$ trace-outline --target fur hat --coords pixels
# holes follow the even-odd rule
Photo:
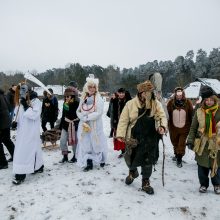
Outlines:
[[[211,87],[207,86],[203,86],[200,91],[200,95],[201,95],[203,101],[205,98],[208,98],[215,95],[216,96],[217,95]]]
[[[71,96],[75,95],[74,91],[70,88],[66,88],[64,92],[64,96]]]
[[[150,83],[152,82],[148,80],[144,82],[137,85],[138,94],[139,93],[153,91],[154,88],[152,83]]]

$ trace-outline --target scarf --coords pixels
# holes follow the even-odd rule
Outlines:
[[[65,121],[69,123],[68,130],[68,145],[72,145],[77,144],[77,138],[75,130],[74,120],[75,122],[76,120],[77,119],[73,120],[69,120],[69,119],[65,117]]]
[[[69,103],[75,102],[74,101],[73,97],[69,102],[64,102],[63,106],[63,110],[64,109],[67,111],[69,111]]]
[[[214,132],[215,134],[216,132],[216,123],[214,118],[215,114],[218,109],[218,104],[216,104],[210,107],[205,106],[203,109],[205,113],[205,131],[209,138],[211,138]]]

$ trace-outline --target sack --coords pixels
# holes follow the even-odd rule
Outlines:
[[[138,143],[138,140],[133,138],[130,138],[125,141],[126,151],[127,154],[130,155],[132,154],[132,149],[137,147]]]
[[[201,144],[201,138],[195,138],[194,142],[194,146],[193,150],[194,152],[198,152]]]

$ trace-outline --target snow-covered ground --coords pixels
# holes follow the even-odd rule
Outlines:
[[[109,151],[107,164],[104,168],[96,167],[91,171],[86,173],[74,164],[60,164],[61,154],[59,149],[53,150],[48,150],[44,149],[45,172],[37,175],[28,175],[25,182],[18,186],[12,185],[12,163],[9,164],[9,169],[4,170],[0,170],[0,220],[14,219],[23,220],[53,220],[60,219],[64,220],[73,219],[89,219],[93,220],[116,219],[149,219],[165,220],[176,219],[197,219],[220,220],[220,197],[214,193],[211,184],[206,194],[202,194],[198,192],[199,184],[197,174],[197,166],[194,160],[194,156],[192,152],[187,149],[182,168],[177,168],[171,159],[173,152],[169,137],[168,136],[163,138],[166,146],[165,177],[165,187],[162,186],[162,145],[160,142],[160,156],[156,171],[152,173],[151,184],[155,190],[155,195],[149,195],[141,190],[141,175],[129,186],[125,185],[124,180],[129,172],[123,159],[117,159],[119,152],[113,151],[112,138],[108,138]],[[110,129],[109,119],[105,114],[109,104],[106,102],[103,117],[105,133],[108,137]]]

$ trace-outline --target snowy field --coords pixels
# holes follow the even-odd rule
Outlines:
[[[0,170],[0,220],[16,219],[21,220],[56,220],[60,219],[64,220],[73,219],[103,220],[107,219],[116,220],[131,219],[140,220],[144,219],[171,220],[197,219],[220,220],[220,197],[214,193],[211,182],[207,194],[198,193],[199,185],[197,174],[197,166],[194,160],[194,154],[187,149],[182,168],[177,168],[171,158],[173,154],[172,146],[168,137],[164,137],[166,148],[165,175],[165,187],[162,186],[162,145],[160,142],[160,156],[156,171],[152,173],[151,183],[155,191],[155,195],[149,195],[141,190],[141,175],[129,186],[125,185],[124,180],[129,172],[123,159],[117,159],[119,152],[113,151],[112,138],[108,138],[109,151],[107,164],[104,168],[96,167],[91,171],[86,173],[74,164],[67,163],[63,164],[58,163],[62,156],[59,149],[53,150],[48,150],[44,149],[43,153],[45,164],[45,172],[37,175],[28,175],[25,182],[18,186],[12,185],[12,163],[9,164],[9,169]],[[105,102],[105,112],[103,115],[104,127],[107,138],[110,130],[109,118],[105,115],[109,104]]]

